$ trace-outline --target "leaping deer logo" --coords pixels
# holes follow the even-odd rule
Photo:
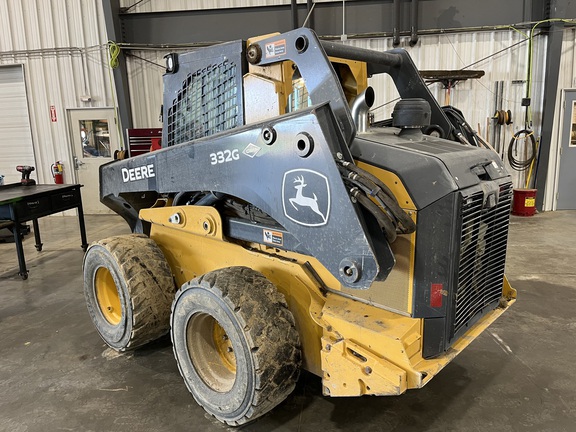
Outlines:
[[[316,194],[312,193],[313,197],[308,197],[303,195],[303,190],[307,185],[304,180],[304,176],[299,176],[294,179],[295,186],[294,187],[297,192],[295,198],[289,198],[289,201],[296,211],[299,211],[297,205],[301,207],[308,207],[315,213],[321,216],[323,223],[326,223],[327,220],[325,215],[320,211],[318,204],[318,200]]]

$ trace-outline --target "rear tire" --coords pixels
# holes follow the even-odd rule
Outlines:
[[[173,305],[171,333],[174,351],[181,375],[196,401],[210,414],[220,421],[235,426],[243,424],[265,414],[285,399],[293,390],[299,375],[301,356],[299,338],[293,317],[282,294],[261,274],[246,267],[232,267],[210,272],[185,284],[177,294]]]
[[[171,304],[174,297],[175,286],[171,271],[162,252],[155,242],[146,236],[131,234],[107,238],[92,244],[88,249],[84,258],[84,292],[89,314],[100,336],[112,348],[121,352],[139,347],[167,333],[169,329]]]

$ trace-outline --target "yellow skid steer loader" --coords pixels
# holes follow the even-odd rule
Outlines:
[[[471,145],[458,134],[428,90],[408,54],[402,49],[381,53],[318,40],[313,31],[303,28],[288,32],[212,46],[188,53],[167,55],[164,88],[162,150],[106,164],[100,171],[101,201],[126,219],[134,234],[108,238],[90,245],[84,260],[84,289],[89,312],[99,334],[109,346],[120,352],[133,349],[170,332],[180,373],[196,401],[210,414],[228,425],[241,425],[270,411],[291,393],[302,368],[321,377],[325,396],[398,395],[424,385],[516,301],[516,292],[508,284],[504,274],[512,183],[496,153]],[[374,101],[374,90],[367,85],[367,77],[383,73],[391,76],[401,96],[388,127],[369,125],[369,109]]]

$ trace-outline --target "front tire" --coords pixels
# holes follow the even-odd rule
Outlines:
[[[89,247],[85,255],[83,267],[84,277],[84,292],[89,314],[100,336],[112,348],[121,352],[139,347],[167,333],[169,329],[171,304],[174,297],[175,285],[170,269],[162,252],[155,242],[146,236],[131,234],[111,237],[96,242]]]
[[[235,426],[251,421],[271,410],[288,396],[293,390],[298,377],[301,363],[301,353],[299,339],[294,320],[283,296],[263,275],[246,267],[232,267],[210,272],[185,284],[177,294],[173,305],[171,333],[175,355],[182,377],[196,401],[210,414],[220,421]]]

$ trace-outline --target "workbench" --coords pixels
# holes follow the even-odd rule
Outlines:
[[[24,186],[19,183],[0,186],[0,221],[5,226],[10,227],[13,232],[19,264],[19,275],[26,280],[28,276],[20,231],[20,227],[24,222],[32,221],[35,238],[35,246],[38,251],[43,250],[38,222],[39,218],[67,210],[77,208],[81,239],[81,246],[84,251],[88,248],[80,189],[82,185],[77,184],[71,185],[52,184],[48,185],[41,184]]]

